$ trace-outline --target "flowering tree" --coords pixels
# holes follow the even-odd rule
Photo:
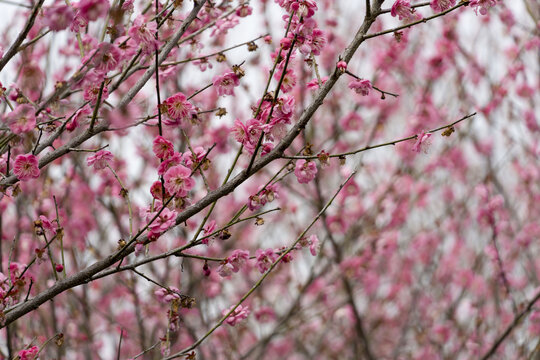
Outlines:
[[[296,0],[255,1],[235,0],[55,0],[2,1],[14,15],[3,22],[0,53],[0,329],[0,358],[139,359],[450,359],[491,358],[520,359],[540,357],[540,221],[540,123],[540,5],[533,0],[332,1]]]

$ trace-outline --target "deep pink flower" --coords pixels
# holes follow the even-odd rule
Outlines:
[[[470,2],[470,6],[473,7],[477,15],[479,11],[481,15],[487,15],[489,8],[490,8],[496,5],[496,0],[471,0]]]
[[[94,21],[105,16],[109,12],[110,4],[108,0],[81,0],[73,6],[79,10],[79,13],[85,20],[90,21]]]
[[[303,160],[305,159],[301,159],[296,162],[295,170],[294,172],[296,176],[299,183],[308,183],[314,179],[317,173],[317,167],[315,162],[309,161]]]
[[[192,188],[194,187],[195,181],[190,177],[191,173],[190,169],[182,165],[176,165],[168,170],[164,175],[165,188],[170,194],[174,194],[178,197],[185,197]]]
[[[108,162],[112,160],[114,155],[110,152],[105,150],[101,150],[97,152],[96,151],[95,155],[89,156],[87,159],[87,165],[89,166],[93,166],[94,170],[101,170],[106,168],[108,164]]]
[[[410,0],[396,0],[391,9],[391,15],[394,17],[398,16],[400,21],[401,20],[410,20],[415,18],[415,14],[414,9],[412,9],[410,4]]]
[[[33,178],[38,178],[40,175],[40,171],[38,165],[38,161],[37,157],[31,154],[25,155],[18,155],[15,160],[13,171],[19,180],[24,181]]]
[[[167,125],[179,125],[182,121],[191,120],[196,113],[196,112],[192,104],[188,101],[186,97],[183,93],[180,92],[166,99],[163,104],[164,104],[166,111],[167,118],[162,121]]]
[[[339,61],[337,64],[337,69],[342,73],[344,73],[347,69],[347,63],[344,61]]]
[[[224,74],[213,77],[213,85],[216,89],[218,96],[225,95],[234,95],[234,87],[239,86],[239,79],[237,75],[233,72],[228,72]]]
[[[175,152],[173,155],[164,160],[159,166],[158,169],[158,175],[163,175],[171,168],[182,163],[182,156],[184,156],[180,153]]]
[[[88,115],[92,113],[92,110],[88,104],[83,107],[77,110],[73,117],[71,119],[66,125],[66,129],[70,132],[76,129],[79,125],[79,121],[83,116]]]
[[[235,119],[234,126],[230,129],[233,134],[235,138],[239,143],[244,144],[248,141],[249,141],[248,130],[247,126],[241,121],[239,119]]]
[[[372,88],[371,82],[369,80],[365,79],[354,79],[349,83],[348,87],[353,90],[357,93],[362,95],[363,96],[367,96]]]
[[[234,326],[239,322],[247,318],[250,312],[248,306],[244,307],[240,304],[226,320],[226,323],[230,325],[230,326]],[[231,306],[230,308],[222,311],[222,315],[224,316],[231,311],[231,309],[235,306]]]
[[[421,133],[417,135],[417,140],[415,144],[413,146],[412,150],[416,152],[426,151],[427,146],[431,144],[427,141],[431,136],[433,134],[422,131]]]
[[[256,263],[258,270],[262,273],[266,272],[274,262],[277,258],[277,254],[275,253],[273,249],[269,248],[265,250],[257,249],[256,252]]]
[[[253,10],[250,6],[246,5],[244,5],[242,6],[236,10],[236,15],[239,17],[245,17],[251,15]]]
[[[8,114],[6,119],[8,125],[12,132],[16,134],[20,134],[32,131],[36,125],[35,111],[32,105],[27,104],[23,104],[16,107],[15,110]]]
[[[37,346],[33,346],[30,348],[19,351],[18,355],[20,360],[33,360],[36,358],[35,357],[39,351],[39,349]]]
[[[153,144],[153,151],[156,156],[160,159],[164,160],[168,158],[174,154],[174,148],[172,143],[161,136],[158,136],[154,139]]]
[[[456,0],[432,0],[430,4],[430,8],[431,7],[433,11],[440,12],[444,11],[454,6],[456,2]]]

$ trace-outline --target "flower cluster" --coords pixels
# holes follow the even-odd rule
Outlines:
[[[249,252],[244,250],[237,249],[233,251],[233,252],[230,256],[226,258],[225,262],[220,265],[218,269],[219,276],[226,277],[232,275],[232,273],[237,273],[241,268],[245,266],[249,257]]]

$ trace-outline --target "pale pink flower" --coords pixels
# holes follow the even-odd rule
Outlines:
[[[114,155],[110,152],[105,150],[100,150],[93,155],[88,157],[87,160],[87,165],[89,166],[93,166],[94,170],[101,170],[106,168],[108,164],[108,162],[112,160]]]
[[[456,0],[432,0],[430,4],[430,8],[431,7],[433,11],[440,12],[444,11],[454,6],[456,2]]]
[[[132,27],[128,30],[128,35],[133,39],[140,45],[142,50],[145,55],[151,54],[156,49],[159,47],[160,43],[159,41],[155,39],[155,34],[157,30],[157,24],[153,21],[147,21],[144,16],[140,15],[134,21]]]
[[[17,106],[15,110],[8,114],[6,119],[8,125],[12,132],[16,134],[20,134],[32,131],[36,125],[36,121],[35,112],[34,108],[28,104],[23,104],[18,106]]]
[[[185,197],[188,193],[194,186],[195,182],[191,177],[191,170],[186,167],[182,165],[176,165],[168,170],[164,175],[165,187],[168,192],[178,197]]]
[[[122,59],[122,54],[117,46],[113,44],[106,42],[102,42],[98,47],[95,54],[92,59],[92,63],[95,67],[99,74],[105,75],[109,72],[115,70],[119,65]]]
[[[83,116],[91,114],[92,110],[88,104],[83,107],[77,110],[73,117],[71,119],[66,125],[66,129],[70,132],[76,129],[79,125],[79,121]]]
[[[273,249],[269,248],[265,250],[257,249],[256,252],[256,265],[261,274],[267,271],[277,258],[277,255]]]
[[[154,212],[148,214],[148,220],[153,219],[157,213],[159,212],[159,215],[148,227],[148,228],[154,235],[158,234],[158,235],[169,229],[170,227],[174,225],[176,218],[176,212],[172,211],[165,207],[160,212],[158,211]]]
[[[192,104],[188,101],[186,97],[183,93],[180,92],[166,99],[163,104],[165,106],[166,112],[168,119],[164,119],[164,124],[169,125],[179,125],[183,121],[192,119],[196,112]]]
[[[239,86],[239,79],[237,75],[233,72],[228,72],[224,74],[213,77],[213,85],[216,89],[218,96],[225,95],[234,95],[234,87]]]
[[[226,320],[226,323],[230,325],[230,326],[234,326],[239,322],[247,318],[250,312],[248,306],[244,307],[240,304],[229,316]],[[234,307],[235,306],[231,306],[230,308],[222,311],[222,315],[224,316],[231,311]]]
[[[233,268],[232,264],[231,264],[227,262],[220,264],[220,265],[217,270],[217,273],[222,277],[228,277],[232,275],[234,271],[233,272]]]
[[[18,155],[15,160],[13,171],[19,180],[24,181],[34,178],[38,178],[40,175],[40,171],[38,165],[38,160],[36,156],[31,154],[25,155]]]
[[[311,235],[308,240],[310,252],[311,252],[312,256],[316,256],[319,248],[319,240],[317,236],[315,235]]]
[[[154,294],[158,299],[160,302],[165,303],[169,303],[176,299],[180,299],[179,290],[178,288],[172,286],[168,288],[170,289],[161,288],[155,291]]]
[[[349,83],[348,87],[353,90],[357,93],[362,95],[363,96],[367,96],[372,88],[371,82],[369,80],[365,79],[354,79]]]
[[[303,160],[305,159],[301,159],[296,162],[296,164],[294,172],[296,176],[299,183],[308,183],[314,179],[317,173],[317,168],[315,162],[309,161]]]
[[[168,158],[174,154],[174,148],[172,143],[161,136],[158,136],[154,139],[153,144],[153,151],[156,156],[160,159],[164,160]]]
[[[239,17],[244,17],[248,16],[252,14],[252,9],[251,7],[247,5],[244,5],[242,6],[236,10],[236,15]]]
[[[471,0],[470,2],[470,6],[473,7],[477,15],[479,11],[481,15],[487,15],[489,8],[490,8],[496,5],[496,0]]]
[[[415,144],[413,146],[412,150],[416,152],[426,151],[427,146],[431,145],[428,141],[432,134],[422,131],[421,133],[417,135],[417,140]]]

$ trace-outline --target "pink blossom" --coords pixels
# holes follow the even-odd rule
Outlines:
[[[98,99],[101,86],[101,84],[97,83],[91,83],[84,87],[83,98],[87,101],[89,101],[92,105],[96,105]],[[103,90],[101,96],[101,102],[102,102],[107,99],[108,95],[108,87],[104,85]]]
[[[454,6],[456,2],[456,0],[432,0],[430,4],[430,8],[431,7],[433,11],[440,12],[444,11]]]
[[[315,235],[311,235],[308,240],[309,244],[310,251],[313,256],[316,256],[317,254],[318,249],[319,245],[319,240],[317,236]]]
[[[414,9],[412,9],[410,4],[410,0],[396,0],[391,9],[391,15],[394,17],[398,16],[400,21],[401,20],[411,20],[415,18],[415,14]]]
[[[283,77],[283,80],[281,84],[281,89],[283,93],[287,93],[291,91],[294,87],[296,84],[296,75],[295,75],[293,70],[289,69],[288,69]],[[279,70],[274,74],[274,78],[278,81],[280,80],[283,74],[283,70]]]
[[[179,125],[183,121],[188,121],[192,119],[196,112],[192,104],[188,101],[186,97],[183,93],[180,92],[166,99],[163,103],[166,110],[166,115],[169,117],[163,120],[164,124],[169,125]]]
[[[242,305],[238,305],[234,311],[230,314],[226,320],[226,323],[230,325],[230,326],[234,326],[241,321],[247,318],[250,312],[248,307],[243,307]],[[231,306],[230,308],[222,311],[222,315],[224,316],[230,312],[234,307],[235,306]]]
[[[315,163],[316,162],[308,161],[301,159],[296,162],[296,164],[294,172],[296,176],[299,183],[308,183],[314,179],[317,173],[317,167]]]
[[[367,96],[372,88],[371,82],[369,80],[365,79],[354,79],[349,83],[348,87],[353,90],[357,93],[362,95],[363,96]]]
[[[172,211],[165,207],[161,211],[152,212],[147,215],[147,219],[148,221],[154,218],[157,213],[159,212],[159,216],[150,224],[148,228],[152,233],[156,234],[160,234],[167,230],[174,225],[176,218],[176,212]],[[159,208],[161,209],[161,205]]]
[[[112,160],[114,155],[110,152],[105,150],[100,150],[93,155],[88,157],[87,160],[87,165],[89,166],[93,166],[95,171],[96,170],[101,170],[106,168],[108,164],[108,162]]]
[[[100,18],[105,16],[109,10],[110,4],[108,0],[81,0],[77,3],[73,5],[79,10],[79,14],[87,21],[94,21]]]
[[[217,272],[221,277],[228,277],[232,275],[234,271],[233,270],[233,265],[228,262],[224,262],[218,267]]]
[[[160,43],[159,41],[155,39],[155,34],[157,30],[157,24],[153,21],[147,21],[144,16],[140,15],[134,21],[132,27],[128,30],[128,35],[133,39],[141,46],[142,52],[146,55],[150,54],[154,51],[159,47]]]
[[[477,15],[479,11],[481,15],[487,15],[489,8],[490,8],[496,5],[496,0],[471,0],[470,2],[470,6],[473,7]]]
[[[92,63],[95,67],[99,74],[105,75],[109,72],[115,70],[119,66],[122,59],[122,55],[119,49],[116,45],[106,42],[102,42],[104,43],[100,43],[94,54],[88,55],[92,57]]]
[[[39,351],[39,349],[37,346],[33,346],[30,348],[19,351],[18,356],[20,360],[33,360],[36,358],[35,357]]]
[[[168,158],[174,154],[174,150],[173,145],[172,143],[161,136],[158,136],[154,139],[153,144],[153,151],[156,156],[160,159],[164,160]]]
[[[432,134],[422,131],[421,133],[417,135],[417,139],[414,145],[413,146],[412,150],[416,152],[426,151],[427,146],[431,145],[428,141]]]
[[[60,31],[68,28],[72,22],[75,17],[75,12],[71,6],[62,5],[53,6],[44,8],[43,25],[48,26],[51,31]]]
[[[277,255],[273,249],[269,248],[265,250],[257,249],[256,252],[256,263],[258,270],[262,273],[266,272],[274,262],[277,258]]]
[[[245,250],[237,249],[232,252],[232,253],[227,259],[228,263],[231,264],[233,272],[238,272],[246,263],[249,258],[249,252]]]
[[[34,107],[26,103],[21,105],[17,106],[15,110],[8,114],[6,119],[8,125],[13,133],[20,134],[32,131],[36,125],[36,120]]]
[[[183,155],[180,153],[175,152],[173,155],[164,160],[159,166],[158,169],[158,175],[163,175],[171,168],[182,163],[182,159]]]
[[[92,114],[92,110],[88,104],[83,107],[77,110],[71,119],[66,125],[66,129],[70,132],[76,129],[79,125],[80,118],[81,118],[86,115]]]
[[[169,303],[173,301],[173,300],[180,299],[179,290],[178,288],[171,286],[167,289],[165,288],[161,288],[155,291],[154,295],[159,299],[157,300],[163,303]]]
[[[235,12],[238,17],[246,17],[252,14],[253,8],[247,5],[244,5],[239,8]]]
[[[308,90],[318,90],[319,88],[319,82],[317,78],[315,78],[306,84]],[[328,76],[326,76],[321,79],[321,84],[323,84],[328,80]]]
[[[227,95],[234,95],[234,87],[239,86],[239,78],[235,73],[231,71],[226,73],[222,75],[215,76],[213,79],[213,85],[216,89],[218,96]]]
[[[165,187],[170,194],[174,194],[178,197],[185,197],[188,193],[194,186],[195,182],[191,177],[191,170],[183,165],[176,165],[168,170],[164,175]]]
[[[337,66],[338,71],[342,73],[344,73],[347,69],[347,63],[344,61],[339,61],[336,66]]]
[[[38,165],[38,161],[37,157],[31,154],[25,155],[18,155],[15,160],[13,171],[19,180],[24,181],[34,178],[38,178],[40,175],[40,171]]]

